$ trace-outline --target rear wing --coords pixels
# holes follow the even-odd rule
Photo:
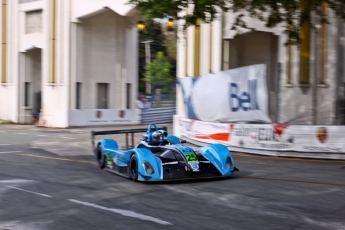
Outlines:
[[[105,135],[124,134],[126,135],[126,149],[134,148],[134,134],[137,133],[145,133],[148,131],[153,132],[157,130],[153,128],[150,129],[134,129],[118,130],[114,130],[96,131],[91,131],[91,141],[92,149],[95,150],[95,136]],[[158,129],[168,131],[166,127],[165,126]],[[131,134],[131,145],[129,145],[129,134]]]

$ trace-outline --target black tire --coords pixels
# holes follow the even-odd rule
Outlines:
[[[101,169],[104,169],[107,163],[106,161],[106,157],[104,153],[103,155],[103,150],[101,145],[98,146],[97,154],[97,158],[98,164]]]
[[[131,157],[129,165],[129,176],[133,181],[137,181],[138,179],[138,166],[137,159],[135,154],[134,153]]]

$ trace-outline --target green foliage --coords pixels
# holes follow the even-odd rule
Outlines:
[[[150,48],[151,58],[153,60],[158,52],[162,52],[166,53],[167,52],[166,47],[166,39],[162,29],[161,24],[153,22],[154,21],[148,21],[146,24],[146,29],[143,31],[139,33],[139,45],[138,43],[139,51],[139,77],[141,80],[144,76],[145,69],[146,63],[145,44],[141,43],[141,42],[149,40],[151,40]],[[144,86],[143,89],[145,88]]]
[[[176,30],[172,31],[167,31],[166,27],[165,29],[166,43],[167,55],[170,60],[176,60],[177,48],[177,32]]]
[[[182,19],[186,20],[186,25],[197,25],[197,19],[201,19],[203,22],[208,23],[216,19],[219,12],[217,9],[221,9],[224,11],[230,11],[234,13],[239,13],[232,27],[233,30],[239,31],[243,28],[252,29],[244,22],[243,17],[246,15],[264,22],[267,27],[271,28],[279,26],[285,27],[285,32],[289,37],[288,44],[299,44],[301,27],[305,23],[309,23],[313,29],[316,24],[324,23],[328,23],[322,12],[322,4],[327,3],[329,8],[331,8],[340,18],[345,19],[345,0],[129,0],[129,4],[134,4],[148,19],[157,18],[163,18],[165,13],[178,19]],[[179,14],[182,10],[187,8],[188,3],[194,5],[194,9],[185,16]],[[315,15],[319,22],[311,20],[311,15]]]
[[[163,52],[158,52],[155,60],[152,61],[152,62],[145,66],[145,75],[143,79],[145,82],[150,84],[154,87],[160,88],[164,90],[165,88],[169,87],[173,79],[171,77],[171,70],[172,66],[169,62],[164,56]]]

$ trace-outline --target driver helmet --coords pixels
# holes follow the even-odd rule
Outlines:
[[[158,143],[163,143],[165,139],[165,135],[163,131],[159,130],[152,133],[152,141]]]

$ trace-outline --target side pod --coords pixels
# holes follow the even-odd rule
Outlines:
[[[223,176],[229,176],[233,174],[236,170],[231,153],[230,152],[226,146],[221,144],[209,144],[211,145],[199,148],[199,150],[203,155],[206,159],[207,159],[221,172]]]

